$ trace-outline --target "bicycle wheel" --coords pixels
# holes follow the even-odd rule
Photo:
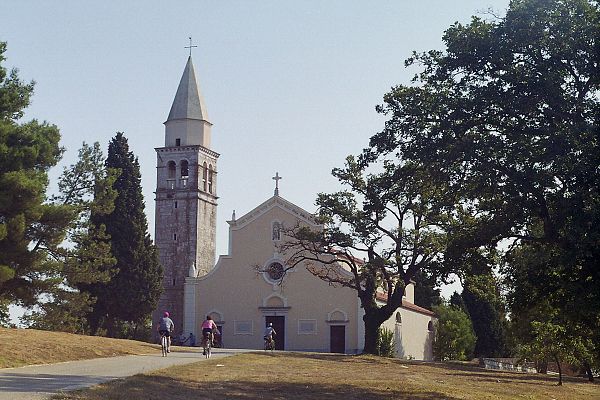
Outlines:
[[[212,343],[211,344],[212,341],[210,337],[206,340],[205,352],[205,356],[207,359],[210,358],[211,355]]]
[[[162,335],[161,338],[161,339],[162,356],[165,357],[166,357],[168,353],[167,350],[167,339],[166,335]]]

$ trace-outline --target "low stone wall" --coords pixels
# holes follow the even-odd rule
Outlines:
[[[482,361],[483,366],[487,369],[503,370],[508,371],[526,372],[531,373],[536,373],[537,371],[532,363],[517,364],[517,358],[483,358]]]

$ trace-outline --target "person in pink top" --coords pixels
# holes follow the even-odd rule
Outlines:
[[[203,336],[202,341],[202,347],[204,347],[205,343],[205,341],[209,339],[212,340],[214,336],[213,337],[213,333],[220,334],[216,325],[212,319],[210,315],[206,317],[206,320],[202,323],[201,327]]]

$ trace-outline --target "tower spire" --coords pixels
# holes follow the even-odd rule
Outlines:
[[[210,129],[212,125],[209,120],[206,106],[198,85],[191,56],[188,59],[170,110],[165,126],[165,147],[193,145],[200,145],[210,149]],[[197,46],[191,45],[191,36],[189,49]]]
[[[194,67],[190,56],[187,62],[181,79],[168,117],[167,122],[178,119],[195,119],[208,121],[208,116],[203,98],[200,93],[199,86],[196,79]]]

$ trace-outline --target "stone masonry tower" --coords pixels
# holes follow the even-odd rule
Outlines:
[[[187,62],[168,117],[165,123],[165,147],[156,148],[157,156],[157,175],[155,229],[155,242],[158,248],[161,262],[164,268],[163,291],[158,307],[152,318],[155,323],[165,310],[170,312],[175,324],[175,334],[181,334],[183,329],[184,289],[185,278],[189,276],[197,277],[205,274],[214,266],[215,252],[217,198],[217,161],[219,154],[211,150],[211,124],[208,119],[207,111],[196,80],[191,55]]]

